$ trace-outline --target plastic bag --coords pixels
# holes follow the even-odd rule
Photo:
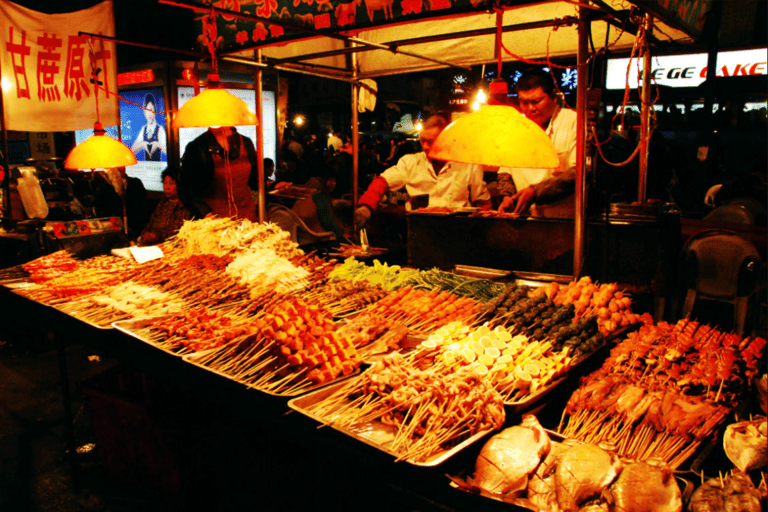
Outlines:
[[[48,205],[33,167],[18,167],[21,176],[17,181],[17,188],[27,217],[31,219],[42,219],[46,218],[49,212]]]

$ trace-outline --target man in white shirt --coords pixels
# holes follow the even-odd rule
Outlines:
[[[576,158],[577,116],[575,111],[560,107],[556,101],[554,84],[550,75],[543,71],[536,70],[528,72],[521,76],[516,86],[521,113],[544,129],[552,141],[558,154],[560,164],[558,169],[546,169],[500,168],[498,172],[498,186],[502,201],[499,208],[500,213],[509,210],[516,214],[522,214],[530,208],[534,215],[550,217],[574,217],[574,202],[576,170]]]
[[[354,214],[355,230],[363,228],[377,207],[382,196],[389,190],[398,190],[405,187],[409,196],[409,201],[405,208],[410,209],[412,200],[417,197],[424,197],[427,207],[443,206],[455,208],[473,206],[490,209],[490,194],[483,179],[483,172],[480,166],[460,163],[431,160],[427,157],[428,151],[436,138],[447,124],[446,118],[435,114],[427,119],[420,134],[420,141],[423,151],[403,156],[397,163],[375,178],[358,202],[358,206]]]
[[[340,132],[335,130],[329,137],[327,143],[327,148],[330,148],[334,153],[338,153],[340,151],[344,144],[343,140],[340,137]]]

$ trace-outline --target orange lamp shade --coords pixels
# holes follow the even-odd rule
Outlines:
[[[124,167],[136,164],[138,160],[129,148],[120,142],[106,135],[99,122],[95,124],[94,135],[75,147],[69,154],[65,160],[64,165],[65,169],[90,169]]]
[[[209,88],[187,101],[177,112],[174,120],[175,126],[179,128],[188,127],[210,127],[229,126],[258,125],[257,117],[244,101],[223,89]]]
[[[525,168],[559,168],[559,160],[557,152],[552,142],[545,132],[534,122],[528,119],[513,107],[501,105],[485,105],[475,112],[462,116],[447,126],[435,140],[429,151],[429,159],[495,166]]]

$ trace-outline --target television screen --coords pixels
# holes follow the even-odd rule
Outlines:
[[[276,161],[276,103],[274,91],[262,91],[262,100],[263,119],[258,120],[262,123],[264,140],[264,157]],[[182,157],[188,143],[205,132],[208,128],[200,127],[194,128],[179,128],[179,145],[180,155]],[[227,91],[241,99],[255,112],[256,111],[255,90],[249,89],[240,89],[228,88]],[[194,88],[190,86],[179,86],[178,91],[178,99],[179,109],[188,100],[194,96]],[[257,139],[255,125],[236,127],[240,134],[249,138],[255,143]]]
[[[162,192],[161,172],[167,167],[167,135],[165,127],[165,101],[162,87],[149,88],[120,91],[120,113],[122,142],[133,151],[138,161],[136,165],[125,167],[128,176],[140,179],[148,191]],[[78,130],[75,135],[78,144],[92,135],[92,130]],[[106,127],[107,135],[117,139],[117,127]]]

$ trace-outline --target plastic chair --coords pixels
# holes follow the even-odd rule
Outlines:
[[[291,234],[291,240],[301,245],[328,240],[335,239],[335,233],[326,231],[318,232],[311,230],[297,214],[293,210],[281,205],[273,205],[268,212],[268,217],[269,221],[275,223],[283,229]]]
[[[695,302],[699,299],[704,299],[734,304],[734,332],[741,335],[744,331],[751,298],[757,298],[762,264],[758,251],[752,243],[738,235],[716,232],[697,237],[688,242],[683,251],[683,274],[686,279],[687,290],[682,312],[684,318],[692,313]]]
[[[729,203],[724,205],[719,206],[713,210],[704,217],[705,220],[709,220],[733,223],[746,224],[754,224],[755,218],[751,210],[742,204]]]

